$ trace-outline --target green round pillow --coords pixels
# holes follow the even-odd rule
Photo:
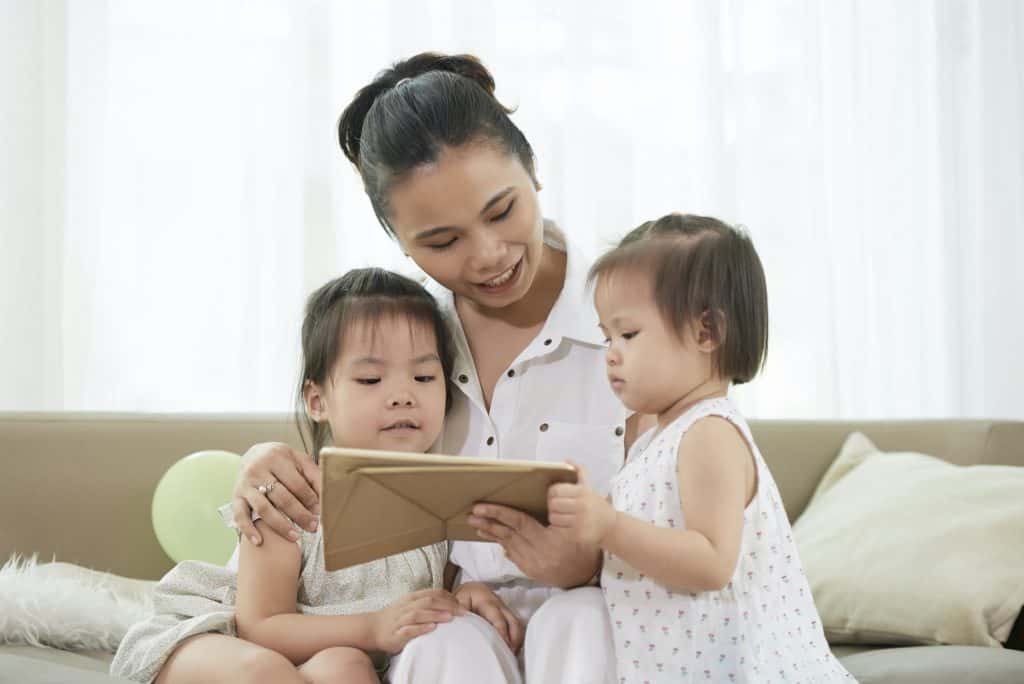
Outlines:
[[[216,509],[230,500],[235,479],[241,464],[241,456],[227,451],[207,450],[189,455],[172,465],[159,481],[154,492],[152,504],[153,529],[163,550],[174,561],[199,560],[222,565],[229,559],[237,543],[237,533],[225,526]]]

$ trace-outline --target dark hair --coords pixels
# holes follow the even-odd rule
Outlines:
[[[495,83],[490,73],[474,55],[448,55],[426,52],[399,62],[379,73],[371,83],[360,90],[343,112],[338,123],[339,142],[345,155],[358,169],[377,218],[388,234],[395,237],[388,220],[388,193],[393,184],[408,172],[422,165],[436,161],[443,148],[478,142],[493,144],[508,154],[515,154],[535,182],[534,159],[530,144],[508,116],[513,110],[505,108],[494,96]]]
[[[767,287],[761,262],[749,237],[745,232],[714,218],[674,213],[644,223],[627,234],[617,246],[602,256],[591,268],[588,277],[589,283],[612,272],[627,270],[651,274],[654,298],[666,323],[681,335],[686,325],[707,316],[708,324],[719,345],[715,360],[719,374],[737,385],[751,380],[763,367],[767,353],[768,333]]]
[[[446,388],[446,408],[451,402],[450,377],[454,363],[454,347],[444,318],[434,298],[418,283],[404,276],[379,268],[363,268],[352,270],[324,285],[310,295],[307,301],[301,334],[302,358],[295,419],[304,448],[309,449],[308,436],[312,447],[311,454],[316,462],[321,449],[331,441],[330,425],[313,421],[305,409],[304,392],[307,381],[323,385],[328,378],[338,357],[345,331],[355,322],[375,322],[390,316],[404,316],[431,327],[435,335]]]

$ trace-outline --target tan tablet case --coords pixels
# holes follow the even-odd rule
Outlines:
[[[551,484],[577,481],[576,471],[569,464],[525,461],[509,461],[410,453],[334,448],[321,450],[320,461],[323,474],[323,527],[325,564],[328,571],[337,570],[446,540],[480,541],[475,529],[469,526],[466,519],[474,504],[481,502],[500,504],[524,511],[542,523],[547,524],[546,491]]]

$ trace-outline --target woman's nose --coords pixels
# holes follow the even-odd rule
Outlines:
[[[485,229],[479,234],[473,259],[473,267],[479,271],[491,271],[496,268],[504,266],[503,262],[507,249],[505,242],[493,230]],[[499,275],[492,272],[490,275]]]

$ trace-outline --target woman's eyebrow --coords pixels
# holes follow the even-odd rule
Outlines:
[[[509,186],[498,192],[485,204],[480,213],[482,215],[514,190],[514,186]]]
[[[447,226],[441,226],[429,229],[418,234],[413,238],[418,241],[419,241],[431,238],[438,234],[451,230],[454,228]]]
[[[479,213],[483,215],[496,204],[513,192],[516,187],[510,186],[499,191],[487,201]],[[419,233],[414,236],[414,240],[419,241],[425,240],[447,231],[454,230],[453,226],[438,226]]]

